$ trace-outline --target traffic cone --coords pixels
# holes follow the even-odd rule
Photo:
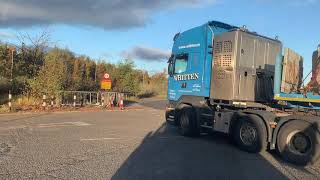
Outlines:
[[[119,103],[119,107],[122,111],[124,108],[124,106],[122,97],[120,97]]]
[[[113,98],[111,96],[110,103],[111,109],[114,105],[113,102]]]

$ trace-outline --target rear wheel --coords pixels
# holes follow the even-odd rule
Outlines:
[[[298,120],[293,120],[283,125],[280,130],[277,137],[277,145],[279,154],[287,161],[295,164],[302,165],[314,164],[318,160],[320,156],[320,136],[318,132],[314,129],[310,123],[304,121]]]
[[[184,107],[181,111],[179,117],[180,131],[183,136],[195,136],[199,134],[199,131],[197,127],[196,117],[194,109],[190,106],[186,106],[188,107]]]
[[[258,116],[254,115],[248,115],[240,118],[236,124],[233,130],[233,135],[234,141],[238,146],[241,149],[245,151],[254,153],[259,152],[266,149],[267,143],[267,134],[265,126],[262,120]]]

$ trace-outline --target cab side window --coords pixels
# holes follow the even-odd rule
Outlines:
[[[186,72],[188,63],[188,55],[186,54],[180,54],[182,55],[177,55],[175,59],[175,64],[174,73],[177,74],[183,73]]]

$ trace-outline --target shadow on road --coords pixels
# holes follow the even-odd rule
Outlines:
[[[212,179],[252,179],[257,180],[268,179],[289,179],[272,165],[261,154],[251,154],[241,151],[229,144],[226,137],[206,135],[200,138],[188,138],[180,136],[175,127],[163,124],[156,132],[150,132],[136,149],[119,168],[112,178],[113,180],[136,179],[152,179],[167,180],[171,179],[175,180]]]

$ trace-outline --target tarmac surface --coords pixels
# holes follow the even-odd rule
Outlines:
[[[139,108],[125,111],[85,112],[69,112],[26,114],[16,114],[0,115],[0,179],[109,179],[116,180],[137,179],[153,180],[151,179],[169,180],[234,179],[252,179],[256,180],[271,179],[320,179],[320,165],[308,167],[299,167],[283,162],[274,152],[263,152],[259,154],[252,154],[241,151],[229,142],[226,136],[214,134],[193,138],[182,137],[177,128],[171,125],[166,125],[164,117],[164,109],[165,101],[161,100],[146,99],[139,104]]]

